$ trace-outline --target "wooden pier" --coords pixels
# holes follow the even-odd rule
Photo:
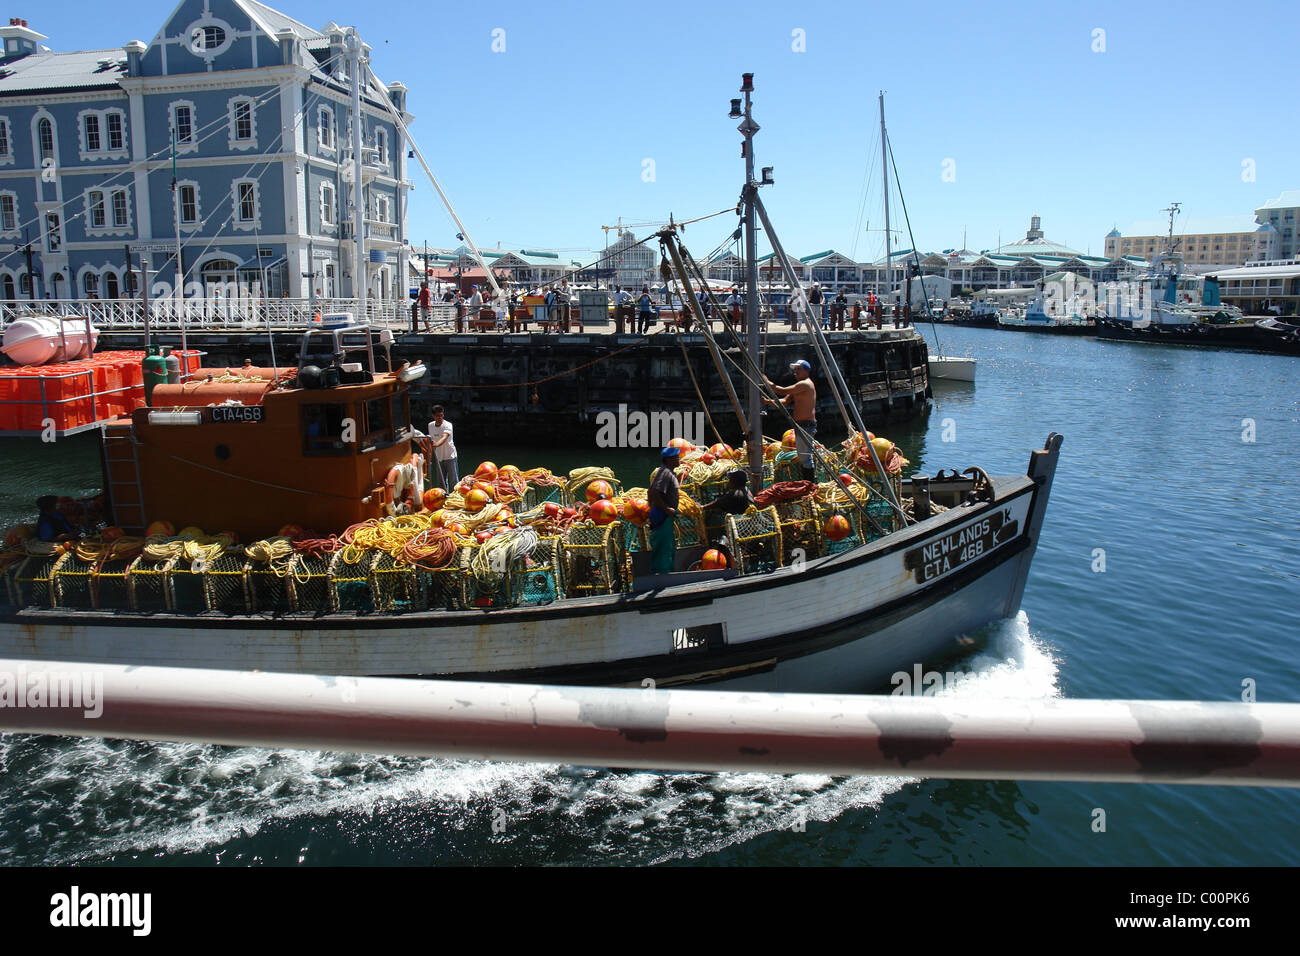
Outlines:
[[[587,443],[594,441],[601,412],[618,413],[620,407],[649,414],[697,412],[700,407],[688,363],[715,423],[729,439],[739,437],[739,428],[702,335],[659,332],[646,336],[602,331],[566,334],[524,333],[396,333],[392,349],[395,362],[423,362],[430,372],[412,387],[414,421],[426,421],[429,406],[443,404],[452,420],[473,417],[477,434],[488,440]],[[830,347],[866,419],[876,421],[907,417],[925,410],[929,393],[926,342],[913,328],[826,332]],[[204,366],[241,365],[246,358],[258,365],[296,366],[303,331],[189,331],[188,347],[205,351]],[[814,362],[814,379],[819,385],[826,380],[815,366],[815,353],[804,332],[773,331],[764,336],[763,362],[768,375],[778,383],[791,381],[788,365],[801,357]],[[144,347],[144,333],[136,330],[102,331],[101,348],[135,349]],[[824,422],[839,421],[827,387],[819,411]],[[168,331],[153,334],[154,344],[180,347],[180,333]],[[734,366],[726,363],[736,390],[743,393],[744,381]],[[771,429],[785,430],[774,414]]]

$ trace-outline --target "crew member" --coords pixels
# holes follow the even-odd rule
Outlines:
[[[427,431],[433,460],[437,462],[438,470],[436,474],[441,476],[444,489],[450,490],[459,482],[457,467],[457,452],[453,436],[453,424],[445,418],[444,409],[440,404],[432,408],[433,419],[429,423]],[[431,478],[436,477],[431,471]]]
[[[757,507],[752,493],[749,487],[746,473],[738,468],[728,472],[728,488],[712,501],[702,507],[706,511],[717,510],[726,515],[742,515],[751,507]],[[727,554],[729,566],[731,555],[727,536],[723,534],[714,543]]]
[[[674,570],[676,544],[674,528],[680,494],[679,483],[674,470],[678,462],[679,450],[672,446],[661,449],[661,467],[653,474],[648,490],[650,540],[651,550],[651,574],[668,574]]]
[[[37,536],[42,541],[49,542],[73,540],[79,536],[76,530],[57,508],[58,498],[54,495],[46,495],[39,498],[36,503],[40,513],[37,523]]]
[[[781,403],[790,408],[796,425],[796,450],[804,480],[815,481],[815,468],[811,444],[816,432],[816,389],[811,377],[811,365],[805,360],[801,359],[789,365],[797,380],[791,386],[777,386],[764,374],[764,381],[781,399]],[[768,398],[767,404],[777,404]]]

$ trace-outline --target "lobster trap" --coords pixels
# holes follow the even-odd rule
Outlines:
[[[31,555],[15,565],[8,578],[10,598],[14,605],[20,607],[27,606],[50,607],[55,605],[54,576],[60,564],[68,557],[70,553],[56,552],[49,555]]]
[[[363,613],[375,610],[369,571],[375,556],[374,552],[364,551],[348,546],[334,553],[329,566],[330,585],[333,591],[334,606],[341,612]]]
[[[528,511],[548,502],[552,502],[562,507],[568,507],[573,500],[563,485],[542,485],[529,482],[526,486],[520,511]]]
[[[259,561],[249,560],[245,567],[245,578],[249,612],[276,613],[283,613],[292,609],[291,598],[288,582],[288,574],[292,556],[279,560]]]
[[[300,613],[324,614],[337,610],[330,578],[330,564],[333,553],[313,552],[295,552],[289,566],[288,583],[294,610]]]
[[[134,554],[107,559],[85,559],[74,550],[50,572],[54,602],[59,607],[82,609],[127,609],[130,604],[128,574]]]
[[[810,496],[788,501],[779,502],[774,505],[777,515],[781,537],[782,563],[789,564],[801,556],[805,559],[822,556],[825,545],[825,538],[815,500]]]
[[[609,477],[594,476],[580,481],[567,484],[566,486],[571,502],[586,502],[587,487],[597,481],[603,481],[610,485],[613,490],[612,498],[622,497],[623,489],[622,483],[617,478]]]
[[[574,597],[618,593],[629,589],[632,579],[630,561],[625,547],[622,526],[627,523],[619,521],[603,526],[576,526],[569,529],[564,537],[563,562],[564,589],[566,596]]]
[[[737,571],[741,574],[770,572],[784,564],[778,515],[774,506],[742,515],[726,515],[725,520],[729,545]]]
[[[387,612],[406,612],[422,610],[428,607],[423,575],[419,574],[415,566],[385,552],[380,552],[371,563],[370,574],[373,591],[373,603],[375,610]]]
[[[510,586],[513,598],[519,603],[528,605],[547,604],[561,599],[564,595],[564,586],[562,570],[563,541],[559,536],[539,538],[537,546],[531,553],[515,563],[512,569]]]

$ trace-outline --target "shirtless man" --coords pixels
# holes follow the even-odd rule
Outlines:
[[[811,365],[805,360],[801,359],[789,365],[796,378],[795,384],[788,386],[777,386],[765,375],[764,380],[781,399],[781,403],[791,408],[796,425],[796,449],[804,480],[815,481],[815,467],[812,452],[811,441],[816,432],[816,389],[811,377]],[[777,404],[767,398],[767,404]]]

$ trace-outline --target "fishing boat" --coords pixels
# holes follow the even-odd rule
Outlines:
[[[717,365],[744,380],[746,401],[736,403],[745,443],[698,448],[680,438],[683,493],[673,572],[650,573],[643,490],[623,487],[610,471],[592,467],[560,475],[483,463],[455,489],[423,487],[429,449],[411,425],[409,389],[424,370],[392,361],[385,332],[345,319],[305,332],[293,367],[204,369],[187,381],[153,385],[145,404],[102,429],[105,529],[85,540],[40,541],[12,533],[1,556],[0,655],[50,663],[95,662],[358,676],[399,676],[573,684],[699,685],[796,691],[849,692],[876,688],[895,674],[959,648],[959,639],[1018,611],[1045,516],[1063,439],[1052,433],[1021,474],[990,476],[977,467],[904,477],[901,451],[865,428],[817,322],[806,321],[810,346],[851,434],[838,448],[812,444],[817,481],[797,481],[796,422],[777,440],[765,439],[758,409],[767,392],[759,340],[756,239],[758,219],[784,273],[795,275],[761,199],[753,165],[752,75],[742,85],[746,170],[742,201],[747,249],[746,350],[714,348]],[[721,517],[704,511],[736,467],[747,468],[758,500],[746,513]],[[689,308],[699,307],[678,229],[670,225],[658,234]],[[812,308],[795,280],[791,306],[811,318]]]

